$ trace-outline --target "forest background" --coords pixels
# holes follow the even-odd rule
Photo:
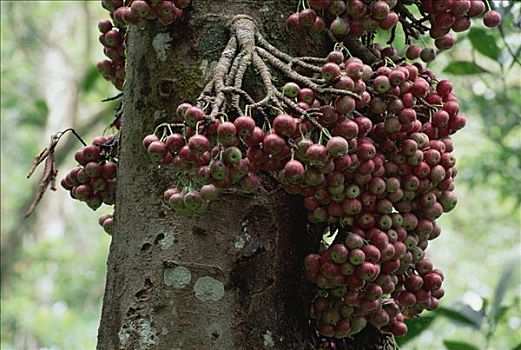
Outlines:
[[[110,238],[97,223],[97,217],[109,209],[101,208],[95,215],[86,205],[71,200],[65,189],[47,193],[38,209],[28,220],[24,215],[35,193],[39,173],[28,181],[26,176],[35,155],[48,143],[50,134],[73,126],[87,141],[102,133],[112,120],[115,103],[101,100],[119,93],[97,73],[95,63],[104,56],[97,40],[97,21],[108,16],[97,1],[2,1],[0,5],[1,23],[1,262],[1,349],[94,349],[101,308]],[[424,314],[412,322],[408,336],[400,341],[405,349],[521,349],[521,298],[520,272],[521,256],[521,2],[494,1],[497,10],[503,13],[504,22],[499,29],[486,31],[478,26],[458,36],[456,48],[440,55],[430,66],[443,78],[450,78],[468,121],[465,130],[454,137],[459,173],[457,179],[458,207],[439,221],[444,234],[430,245],[428,254],[446,274],[446,293],[440,312]],[[67,137],[57,150],[60,178],[74,165],[73,153],[80,145],[75,139]]]

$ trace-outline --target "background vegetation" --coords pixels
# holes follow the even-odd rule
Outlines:
[[[34,215],[25,221],[23,217],[35,191],[38,173],[28,181],[26,175],[34,157],[47,143],[50,134],[73,126],[88,140],[102,132],[112,119],[113,104],[99,102],[118,93],[96,73],[95,62],[103,56],[97,40],[96,22],[106,16],[97,1],[49,1],[45,2],[1,1],[1,19],[1,238],[2,248],[1,349],[94,349],[104,287],[106,260],[110,239],[97,224],[97,217],[109,209],[103,207],[94,214],[86,205],[70,200],[65,190],[48,193]],[[409,337],[399,340],[404,349],[521,349],[521,306],[520,302],[521,202],[521,3],[499,1],[495,3],[506,19],[499,30],[483,31],[479,26],[458,37],[458,44],[452,51],[439,55],[431,67],[440,77],[452,80],[469,124],[454,138],[459,171],[457,180],[458,206],[451,214],[441,217],[442,236],[431,244],[428,254],[446,274],[446,294],[439,312],[425,314],[409,323]],[[72,139],[68,139],[58,147],[59,177],[74,165],[73,153],[80,145]]]

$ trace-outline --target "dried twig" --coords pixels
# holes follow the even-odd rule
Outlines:
[[[70,128],[57,133],[51,136],[50,144],[35,157],[33,164],[26,178],[30,178],[40,163],[44,162],[44,169],[37,188],[36,194],[31,204],[24,217],[26,218],[31,215],[43,196],[48,187],[50,186],[51,190],[56,191],[56,177],[58,172],[55,161],[55,149],[63,135],[70,131],[77,137],[84,146],[86,145],[82,138],[78,135],[74,129]]]

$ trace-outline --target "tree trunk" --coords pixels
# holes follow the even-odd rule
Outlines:
[[[305,212],[298,198],[289,196],[267,179],[260,193],[250,195],[229,191],[211,205],[207,214],[189,218],[178,216],[161,204],[162,192],[176,184],[168,169],[152,166],[142,145],[142,138],[153,131],[155,126],[174,114],[178,103],[194,101],[209,78],[229,38],[228,22],[235,14],[247,14],[253,17],[268,40],[281,49],[296,56],[323,55],[327,52],[322,36],[303,41],[288,33],[284,26],[286,16],[294,10],[293,1],[250,1],[198,0],[193,2],[185,20],[167,28],[151,21],[143,31],[132,27],[127,34],[127,61],[119,160],[115,231],[112,236],[102,317],[98,338],[98,349],[306,349],[309,335],[308,312],[312,289],[302,276],[302,263],[304,255],[316,249],[317,241],[307,233]],[[250,74],[250,84],[254,86],[255,74]]]

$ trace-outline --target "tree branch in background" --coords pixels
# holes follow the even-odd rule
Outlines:
[[[512,57],[513,59],[512,65],[511,63],[510,68],[516,63],[521,66],[521,62],[518,58],[517,56],[519,55],[521,48],[520,49],[519,48],[517,53],[514,53],[514,52],[507,42],[502,23],[500,23],[498,27],[498,28],[504,44],[507,50]]]

